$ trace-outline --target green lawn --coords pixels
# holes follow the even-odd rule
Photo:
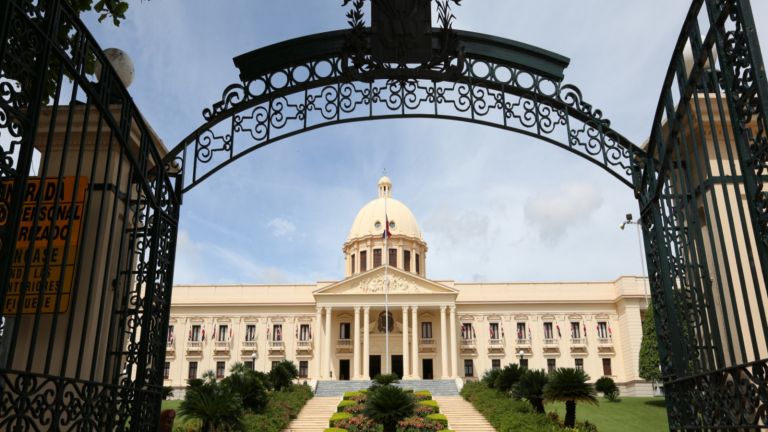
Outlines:
[[[581,422],[586,421],[595,424],[600,432],[645,432],[668,431],[667,417],[664,399],[659,397],[655,398],[645,397],[622,397],[619,403],[611,403],[601,397],[599,406],[584,404],[577,404],[576,413],[577,421]],[[564,403],[546,404],[546,412],[556,411],[562,421],[565,416]]]
[[[161,410],[170,409],[178,410],[179,406],[182,401],[180,400],[164,400],[162,403]],[[177,415],[174,422],[174,427],[178,426],[182,426],[183,422],[177,412]]]

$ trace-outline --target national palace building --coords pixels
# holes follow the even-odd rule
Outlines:
[[[427,244],[410,209],[392,196],[392,182],[385,176],[378,182],[378,197],[364,206],[357,214],[342,248],[345,258],[345,279],[304,285],[180,285],[174,286],[165,367],[165,385],[183,390],[188,379],[199,377],[206,371],[214,371],[219,378],[225,376],[233,363],[240,362],[265,372],[280,360],[294,361],[302,381],[335,380],[364,380],[387,371],[387,367],[405,379],[477,380],[488,369],[518,362],[529,368],[550,370],[559,367],[581,368],[594,379],[610,375],[627,395],[647,395],[652,386],[638,377],[639,352],[642,336],[642,319],[646,306],[646,286],[644,278],[624,276],[612,281],[532,283],[472,283],[428,279]],[[386,357],[388,333],[390,362]],[[383,238],[387,222],[390,236]]]

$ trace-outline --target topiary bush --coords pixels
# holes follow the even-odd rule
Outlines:
[[[383,429],[382,425],[377,424],[363,415],[358,415],[347,419],[339,420],[336,425],[336,427],[342,428],[352,432],[381,432]]]
[[[390,385],[384,385],[371,392],[368,397],[364,414],[371,419],[383,426],[384,432],[396,432],[396,427],[398,422],[403,419],[412,416],[416,405],[414,396],[410,394],[398,387]]]
[[[326,432],[348,432],[347,429],[337,428],[333,427],[335,428],[327,428],[323,431]]]
[[[466,383],[461,391],[461,395],[477,409],[495,429],[501,432],[524,432],[561,431],[560,426],[552,421],[543,414],[536,413],[528,402],[513,399],[497,390],[489,388],[481,382]]]
[[[345,408],[353,406],[358,405],[358,403],[352,400],[342,400],[337,406],[337,412],[346,412]]]
[[[420,391],[416,391],[414,394],[415,398],[419,401],[426,400],[431,400],[432,398],[432,393],[426,390],[422,390]]]
[[[612,378],[604,376],[600,378],[595,382],[594,386],[597,391],[602,393],[607,400],[611,402],[619,402],[619,389]]]
[[[431,400],[424,400],[426,401],[421,401],[417,403],[422,406],[427,406],[433,409],[435,413],[439,413],[439,405],[437,401]]]
[[[447,427],[448,423],[447,417],[443,414],[431,414],[426,417],[427,420],[429,420],[441,423],[444,427]]]
[[[349,418],[353,417],[351,414],[343,412],[338,412],[333,414],[329,420],[329,427],[336,427],[338,422],[341,420],[349,419]]]
[[[415,417],[410,417],[400,421],[397,426],[397,432],[421,432],[444,431],[444,426],[441,422],[414,416]]]
[[[352,392],[347,392],[343,393],[343,399],[346,400],[352,400],[356,397],[364,396],[365,395],[361,392],[357,391],[350,391]]]

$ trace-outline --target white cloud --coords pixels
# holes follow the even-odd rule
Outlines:
[[[270,230],[271,234],[276,237],[285,237],[289,239],[293,237],[296,232],[296,226],[291,222],[285,219],[277,217],[273,219],[267,223],[267,226]]]
[[[524,211],[526,220],[536,229],[541,240],[549,246],[553,246],[559,243],[569,229],[577,227],[581,223],[589,219],[592,214],[602,206],[603,200],[599,190],[593,185],[586,183],[573,183],[564,185],[557,189],[544,191],[530,197],[525,204]]]

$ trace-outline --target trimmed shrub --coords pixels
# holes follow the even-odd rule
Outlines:
[[[431,400],[424,400],[426,401],[422,401],[418,402],[418,404],[423,406],[427,406],[433,409],[435,413],[439,413],[439,405],[437,401]]]
[[[413,395],[396,386],[386,385],[380,387],[370,394],[366,404],[364,414],[376,422],[382,424],[385,432],[395,432],[397,423],[405,418],[412,416],[416,405]]]
[[[398,432],[425,432],[440,431],[444,430],[444,425],[438,421],[430,420],[419,417],[410,417],[398,422],[397,429]]]
[[[414,395],[418,401],[427,400],[431,400],[432,398],[432,393],[426,390],[422,390],[420,391],[415,391]]]
[[[489,422],[498,432],[524,432],[561,431],[560,426],[549,419],[546,415],[535,413],[530,404],[525,401],[513,399],[497,390],[489,388],[482,383],[466,383],[461,391],[461,395],[473,405]]]
[[[510,392],[512,388],[517,382],[524,371],[525,370],[521,368],[516,364],[509,364],[501,370],[495,380],[494,388],[502,392],[506,393]]]
[[[353,391],[349,392],[345,392],[343,395],[343,399],[346,400],[354,400],[355,397],[364,396],[364,394],[358,391]]]
[[[430,420],[435,421],[440,423],[445,427],[447,427],[448,423],[447,417],[443,414],[431,414],[426,417],[427,420]]]
[[[417,416],[422,417],[426,417],[427,415],[436,413],[434,409],[432,407],[421,405],[417,405],[415,409],[414,410],[414,414]]]
[[[596,381],[594,385],[595,389],[603,394],[605,398],[612,402],[617,402],[619,399],[619,389],[612,378],[603,376]]]
[[[329,427],[335,427],[337,422],[341,420],[349,419],[349,418],[353,417],[351,414],[342,412],[338,412],[333,414],[329,420]]]
[[[337,406],[337,412],[345,412],[345,408],[357,405],[357,402],[356,402],[352,400],[347,400],[345,399],[340,402]]]
[[[381,432],[384,428],[380,425],[375,423],[370,419],[362,415],[358,415],[347,419],[339,420],[335,426],[353,432]]]
[[[244,430],[248,432],[280,432],[285,429],[292,419],[296,418],[299,412],[306,403],[313,395],[311,388],[305,385],[292,385],[289,389],[279,392],[273,392],[269,394],[269,399],[265,411],[260,414],[246,414],[243,419],[244,426]]]
[[[497,368],[493,368],[486,371],[483,376],[481,380],[487,387],[491,388],[495,388],[496,382],[502,370],[503,369]]]
[[[395,383],[399,381],[399,377],[395,374],[384,374],[380,375],[377,375],[377,376],[373,378],[374,383],[382,386],[387,385],[389,385]]]
[[[347,430],[345,429],[337,428],[333,427],[335,428],[327,428],[323,431],[326,432],[347,432]]]

